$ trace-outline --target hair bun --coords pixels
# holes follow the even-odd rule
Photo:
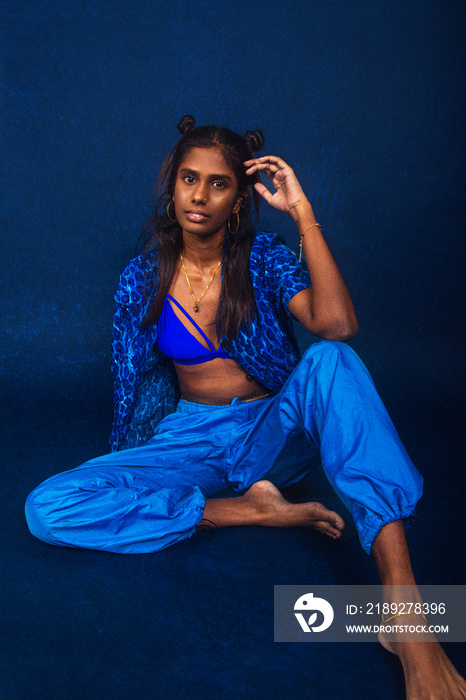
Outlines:
[[[177,126],[178,131],[183,135],[187,134],[195,128],[195,118],[191,115],[184,115],[181,119]]]
[[[247,131],[244,136],[244,138],[249,145],[252,151],[255,152],[262,150],[265,140],[263,134],[261,130],[256,130],[254,131]]]

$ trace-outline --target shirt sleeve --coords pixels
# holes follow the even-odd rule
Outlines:
[[[138,327],[142,319],[147,303],[144,298],[144,284],[145,280],[142,256],[130,262],[121,275],[119,283],[115,296],[116,308],[113,323],[112,348],[112,371],[114,382],[114,419],[110,441],[112,452],[118,449],[126,433],[130,422],[136,393],[140,376],[140,368],[154,341],[154,328],[142,333]]]
[[[288,308],[290,300],[299,292],[312,286],[308,270],[304,262],[300,262],[296,253],[289,248],[278,236],[274,236],[273,242],[267,253],[265,266],[267,278],[272,282],[274,292],[276,299],[276,303],[280,304],[290,318],[294,318]]]

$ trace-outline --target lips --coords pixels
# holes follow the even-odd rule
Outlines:
[[[193,210],[186,212],[186,215],[189,220],[193,222],[200,223],[204,222],[205,221],[209,218],[209,215],[206,215],[204,212]]]

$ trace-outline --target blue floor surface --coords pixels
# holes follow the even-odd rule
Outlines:
[[[106,427],[109,416],[96,413],[80,414],[77,403],[63,410],[51,400],[47,405],[37,405],[6,427],[9,436],[1,498],[6,527],[2,540],[1,623],[1,698],[8,700],[142,700],[148,698],[207,700],[324,699],[328,698],[394,700],[404,698],[402,671],[397,659],[376,644],[322,644],[274,643],[273,638],[273,588],[274,584],[376,583],[375,563],[360,548],[356,537],[335,543],[313,532],[246,527],[201,534],[154,555],[123,556],[100,552],[54,548],[30,537],[21,512],[27,492],[48,475],[74,466],[106,449]],[[411,529],[409,537],[419,583],[464,583],[464,561],[458,550],[465,503],[454,486],[455,469],[460,470],[459,449],[448,439],[448,462],[439,462],[448,434],[447,424],[433,438],[421,439],[426,415],[406,426],[406,435],[427,478],[426,492],[417,510],[423,524]],[[448,653],[459,667],[466,671],[464,646],[450,643]]]

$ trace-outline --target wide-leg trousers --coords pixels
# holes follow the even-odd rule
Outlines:
[[[202,518],[205,500],[228,487],[242,493],[260,479],[267,478],[280,488],[296,483],[306,476],[319,450],[324,471],[334,489],[351,511],[364,550],[370,554],[372,542],[384,524],[411,516],[422,491],[422,478],[408,457],[367,370],[355,352],[345,344],[332,341],[322,341],[310,347],[277,396],[246,402],[236,399],[228,406],[201,405],[181,400],[175,413],[166,417],[159,425],[154,436],[143,446],[94,458],[75,469],[54,476],[40,485],[29,495],[26,505],[26,516],[31,533],[49,544],[96,549],[122,553],[151,553],[193,535],[196,525]]]

